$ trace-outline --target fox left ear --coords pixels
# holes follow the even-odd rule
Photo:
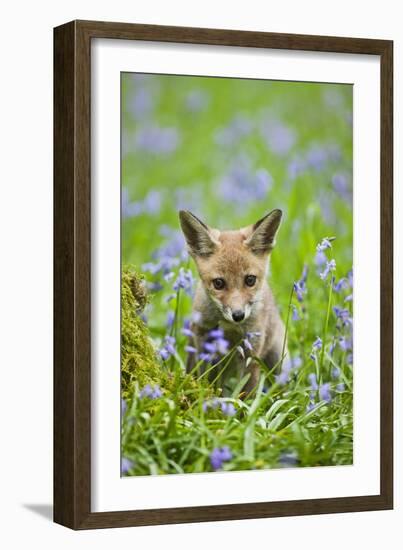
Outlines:
[[[282,211],[278,209],[275,209],[257,222],[250,228],[251,234],[245,241],[245,245],[249,247],[253,253],[259,255],[268,253],[275,247],[275,238],[281,222],[282,216]]]

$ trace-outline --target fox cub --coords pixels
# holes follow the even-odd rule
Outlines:
[[[261,359],[269,368],[273,368],[281,359],[283,351],[286,350],[284,325],[280,317],[271,291],[267,282],[269,256],[275,244],[275,237],[280,225],[282,214],[281,210],[275,209],[253,225],[237,230],[221,231],[209,227],[189,211],[179,211],[180,224],[186,240],[189,252],[196,264],[200,278],[196,291],[193,308],[200,318],[191,327],[194,335],[192,343],[199,353],[203,351],[203,347],[211,329],[220,328],[224,333],[224,337],[232,348],[247,338],[249,356]],[[239,353],[235,353],[221,380],[221,387],[225,389],[225,381],[234,376],[240,379],[246,374],[250,375],[244,389],[244,395],[249,394],[256,386],[261,371],[258,362],[250,359],[246,361]],[[194,367],[195,359],[190,359],[188,370]]]

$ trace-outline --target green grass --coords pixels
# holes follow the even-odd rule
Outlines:
[[[269,281],[283,319],[287,324],[289,354],[299,366],[292,369],[286,383],[279,383],[278,372],[270,372],[262,365],[261,379],[255,393],[247,399],[241,399],[242,381],[233,380],[231,397],[223,398],[220,389],[195,371],[191,376],[185,374],[187,340],[180,330],[191,314],[192,300],[183,290],[174,291],[172,287],[181,266],[196,273],[192,261],[174,254],[181,261],[172,268],[172,280],[145,271],[146,281],[162,286],[160,290],[151,292],[144,314],[147,318],[146,328],[156,351],[156,367],[154,376],[131,376],[130,388],[125,388],[126,408],[122,423],[122,456],[129,461],[124,469],[128,475],[204,472],[214,470],[210,456],[214,449],[228,447],[232,458],[221,463],[224,470],[240,470],[298,466],[343,465],[352,463],[353,445],[353,368],[349,350],[342,344],[350,338],[351,325],[336,317],[333,307],[345,308],[352,319],[351,285],[336,291],[330,282],[332,274],[337,282],[352,269],[352,203],[331,181],[336,174],[345,176],[350,194],[352,175],[352,133],[349,118],[352,108],[351,86],[183,77],[150,77],[143,79],[125,75],[123,79],[123,137],[122,184],[132,202],[140,204],[151,190],[159,192],[160,207],[123,218],[122,230],[123,265],[132,264],[141,272],[145,263],[156,262],[153,252],[175,239],[160,228],[166,226],[175,233],[179,229],[177,209],[183,203],[209,224],[221,228],[237,228],[252,223],[274,208],[283,208],[284,218],[272,256]],[[240,205],[220,196],[220,183],[232,165],[245,155],[248,159],[250,173],[263,169],[270,173],[272,185],[265,198]],[[136,134],[151,125],[176,128],[180,137],[177,147],[164,155],[139,149]],[[267,117],[278,119],[295,133],[295,143],[282,155],[268,149],[260,129]],[[240,114],[249,121],[253,130],[229,145],[217,145],[216,134]],[[307,158],[312,147],[327,149],[335,145],[340,153],[328,156],[321,166],[307,165],[295,179],[289,173],[290,164],[294,159]],[[320,278],[315,260],[316,246],[325,237],[336,237],[326,255],[336,261],[336,270],[324,280]],[[193,90],[201,91],[206,99],[205,107],[191,112],[186,108],[187,95]],[[293,285],[301,276],[304,266],[308,268],[307,291],[300,303],[292,292]],[[165,361],[157,357],[167,335],[176,336],[175,353]],[[152,108],[133,111],[133,99],[140,92],[152,99]],[[161,387],[162,395],[156,398],[144,396],[144,382]],[[232,403],[236,411],[233,416],[224,415],[222,403]],[[312,355],[312,346],[318,336],[324,345]],[[312,389],[310,377],[316,375],[318,389]],[[166,326],[169,313],[174,317],[173,326]],[[227,357],[222,357],[217,369],[226,366]],[[327,389],[332,401],[324,400]],[[294,320],[294,309],[300,319]]]

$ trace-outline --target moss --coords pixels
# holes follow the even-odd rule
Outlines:
[[[148,301],[148,297],[142,277],[131,267],[123,267],[122,278],[121,301],[122,312],[121,331],[121,382],[122,398],[130,400],[136,385],[141,388],[148,384],[154,385],[158,384],[166,394],[175,392],[178,384],[178,373],[174,374],[159,359],[151,339],[148,328],[141,318],[140,315]],[[179,377],[183,382],[181,386],[181,395],[179,400],[185,408],[198,396],[198,388],[196,380],[190,376],[185,376],[185,373],[180,373]]]
[[[148,383],[154,384],[158,383],[161,367],[158,362],[157,356],[146,326],[139,314],[142,312],[147,302],[147,297],[142,278],[131,268],[125,267],[122,274],[121,304],[122,308],[121,333],[121,378],[122,396],[129,399],[133,392],[136,381],[141,388]]]

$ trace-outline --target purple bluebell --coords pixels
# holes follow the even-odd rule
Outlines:
[[[154,103],[151,90],[145,87],[138,87],[135,91],[132,97],[128,101],[128,108],[130,112],[135,120],[142,119],[146,118],[150,116],[152,112],[154,107]]]
[[[298,281],[294,282],[293,288],[296,295],[298,302],[302,302],[307,291],[306,283],[308,272],[308,270],[307,265],[304,265],[303,270],[301,277]]]
[[[182,334],[188,337],[192,337],[194,336],[194,332],[191,330],[191,326],[189,318],[184,321],[184,324],[182,330],[181,329]]]
[[[188,111],[195,113],[205,110],[208,106],[210,99],[207,93],[200,89],[194,89],[187,94],[185,98],[185,105]]]
[[[337,319],[341,322],[343,326],[350,325],[352,324],[352,318],[349,310],[345,308],[341,308],[337,306],[334,306],[333,309]]]
[[[352,201],[352,194],[347,176],[341,173],[336,173],[332,178],[332,184],[335,190],[339,195],[342,199],[349,203],[353,202]]]
[[[243,209],[248,205],[257,201],[264,200],[272,186],[273,182],[272,176],[264,169],[255,170],[252,166],[252,162],[249,157],[242,155],[230,166],[228,171],[221,180],[218,185],[218,192],[220,196],[228,202],[233,204],[239,209]]]
[[[290,376],[289,372],[283,370],[277,375],[275,375],[275,382],[280,385],[282,386],[288,383]]]
[[[173,285],[173,290],[177,291],[182,288],[188,295],[192,295],[194,282],[194,278],[191,269],[185,269],[181,267],[178,274],[177,278]]]
[[[332,399],[330,389],[330,383],[325,383],[320,385],[319,390],[319,396],[320,400],[325,401],[329,403]]]
[[[180,138],[178,130],[173,127],[160,127],[156,125],[146,125],[137,130],[135,138],[135,147],[140,151],[156,155],[170,155],[176,151],[180,143]]]
[[[172,310],[168,311],[166,322],[166,326],[169,328],[172,327],[175,319],[175,314]]]
[[[190,354],[194,354],[197,353],[197,349],[193,346],[189,345],[186,345],[184,348],[185,351]]]
[[[338,282],[333,285],[333,290],[337,293],[341,292],[343,290],[347,289],[349,284],[347,279],[345,277],[341,277]]]
[[[338,379],[340,377],[341,371],[339,367],[333,367],[331,371],[331,375],[333,379]]]
[[[231,417],[236,415],[236,409],[233,403],[229,402],[222,401],[221,404],[221,409],[222,413],[226,416]]]
[[[218,470],[222,468],[224,462],[230,461],[232,458],[232,453],[227,445],[222,447],[218,447],[214,448],[210,455],[210,461],[211,465],[214,470]]]
[[[288,176],[293,180],[305,172],[307,165],[306,161],[303,158],[299,157],[295,157],[288,163],[287,170]]]
[[[292,305],[292,319],[293,321],[297,321],[300,320],[300,316],[298,310],[298,308],[294,305]]]
[[[162,196],[159,190],[150,190],[143,200],[139,200],[135,202],[130,201],[127,189],[123,187],[122,194],[122,214],[123,218],[136,217],[144,213],[154,215],[158,214],[160,211],[162,203]]]
[[[159,351],[159,353],[161,357],[164,361],[168,359],[171,356],[175,355],[176,352],[175,347],[176,342],[175,337],[167,335],[164,340],[163,345]]]
[[[322,347],[322,339],[320,337],[316,337],[316,338],[312,345],[312,348],[316,350],[320,350]]]
[[[308,381],[309,379],[311,389],[315,391],[316,390],[318,389],[318,385],[316,375],[315,373],[312,373],[308,375]]]
[[[219,408],[220,404],[220,399],[216,398],[212,398],[214,399],[211,399],[204,401],[202,407],[204,412],[207,412],[209,409],[216,410]]]
[[[328,276],[330,273],[335,271],[336,267],[336,263],[334,259],[333,259],[327,262],[324,269],[319,275],[322,280],[326,280]]]
[[[214,137],[215,141],[218,145],[225,146],[231,146],[235,145],[240,142],[243,138],[250,134],[253,128],[252,121],[251,123],[250,119],[242,115],[236,115],[233,119],[227,126],[216,131]]]
[[[297,466],[299,462],[298,456],[296,452],[294,451],[282,451],[280,454],[278,461],[279,466],[284,467],[290,467]]]
[[[341,392],[345,391],[345,385],[344,383],[340,383],[336,385],[336,391]]]
[[[279,121],[265,121],[261,126],[261,133],[266,143],[268,149],[273,153],[279,156],[284,156],[289,153],[289,152],[295,144],[296,140],[296,133],[293,129]]]
[[[319,251],[317,251],[315,257],[315,263],[317,266],[321,266],[326,263],[327,259],[327,257],[325,253],[321,250]]]
[[[318,252],[322,252],[333,247],[331,242],[333,240],[327,237],[326,237],[321,240],[321,242],[317,245],[316,249]]]
[[[139,395],[140,399],[148,398],[151,399],[156,399],[162,396],[162,391],[159,385],[152,386],[148,384],[144,386]]]
[[[340,337],[338,341],[340,347],[343,351],[347,351],[352,349],[352,340],[344,337]]]
[[[121,474],[124,475],[128,473],[132,468],[134,465],[132,461],[127,458],[123,456],[121,459]]]

